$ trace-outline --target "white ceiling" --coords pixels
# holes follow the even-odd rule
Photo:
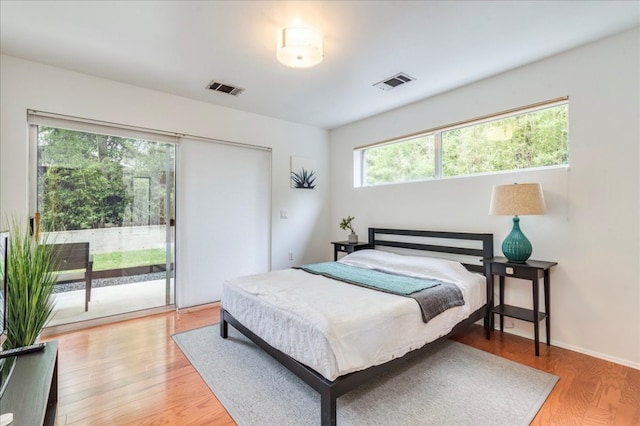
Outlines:
[[[0,0],[0,47],[2,53],[227,107],[325,128],[332,128],[422,99],[640,25],[640,1],[231,1],[14,1]],[[296,18],[324,33],[325,57],[321,64],[311,69],[290,69],[278,63],[275,57],[276,35],[279,29],[292,23]],[[380,90],[371,85],[400,72],[416,77],[415,81],[389,91]],[[212,79],[247,89],[237,97],[204,89]]]

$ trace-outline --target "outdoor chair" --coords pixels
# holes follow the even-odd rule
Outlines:
[[[53,254],[57,271],[79,270],[84,269],[85,291],[85,312],[88,311],[88,304],[91,299],[92,277],[93,260],[90,251],[89,242],[80,242],[78,243],[71,243],[51,244],[53,247]]]

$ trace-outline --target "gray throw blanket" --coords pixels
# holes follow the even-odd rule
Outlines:
[[[426,322],[449,309],[457,306],[461,306],[465,304],[461,290],[456,285],[448,283],[442,283],[441,285],[429,288],[409,296],[415,299],[421,308],[423,321]]]
[[[381,271],[357,268],[335,262],[327,262],[317,264],[303,265],[293,269],[300,269],[310,273],[320,275],[347,283],[402,296],[414,298],[421,309],[422,318],[425,323],[446,310],[456,306],[465,305],[462,293],[456,285],[436,280],[421,279],[386,273]]]

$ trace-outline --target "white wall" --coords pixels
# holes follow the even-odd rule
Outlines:
[[[0,224],[5,225],[12,215],[26,218],[28,214],[28,202],[29,162],[26,111],[30,109],[187,134],[272,148],[272,269],[279,269],[301,263],[327,260],[328,209],[329,182],[328,155],[328,135],[326,130],[234,110],[44,65],[9,56],[1,55],[0,60]],[[290,160],[291,156],[315,158],[319,178],[315,190],[292,189],[289,184]],[[280,219],[280,210],[288,210],[288,220]],[[289,262],[289,252],[293,252],[295,261]],[[180,283],[189,286],[196,286],[200,283]]]
[[[330,134],[330,151],[332,204],[330,226],[332,238],[343,238],[347,235],[337,227],[342,216],[355,215],[356,231],[363,237],[368,226],[379,226],[495,233],[496,255],[501,255],[500,245],[512,227],[510,217],[487,215],[492,185],[517,182],[542,182],[548,209],[547,215],[521,217],[521,227],[534,246],[532,258],[559,262],[551,276],[551,343],[640,369],[640,219],[639,197],[640,35],[637,29],[378,116],[332,130]],[[352,152],[355,147],[562,96],[569,96],[570,168],[513,173],[354,189],[352,183]],[[531,286],[520,280],[507,280],[506,302],[531,308]],[[532,337],[533,329],[530,323],[508,320],[516,326],[510,332]]]

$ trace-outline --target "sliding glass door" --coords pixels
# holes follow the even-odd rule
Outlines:
[[[154,135],[142,135],[126,129],[106,129],[81,122],[76,126],[68,121],[57,121],[30,116],[32,137],[37,145],[36,212],[35,228],[41,239],[51,243],[89,242],[93,263],[91,300],[85,313],[83,271],[60,272],[56,289],[56,306],[50,326],[174,304],[174,290],[175,144],[151,139]]]

